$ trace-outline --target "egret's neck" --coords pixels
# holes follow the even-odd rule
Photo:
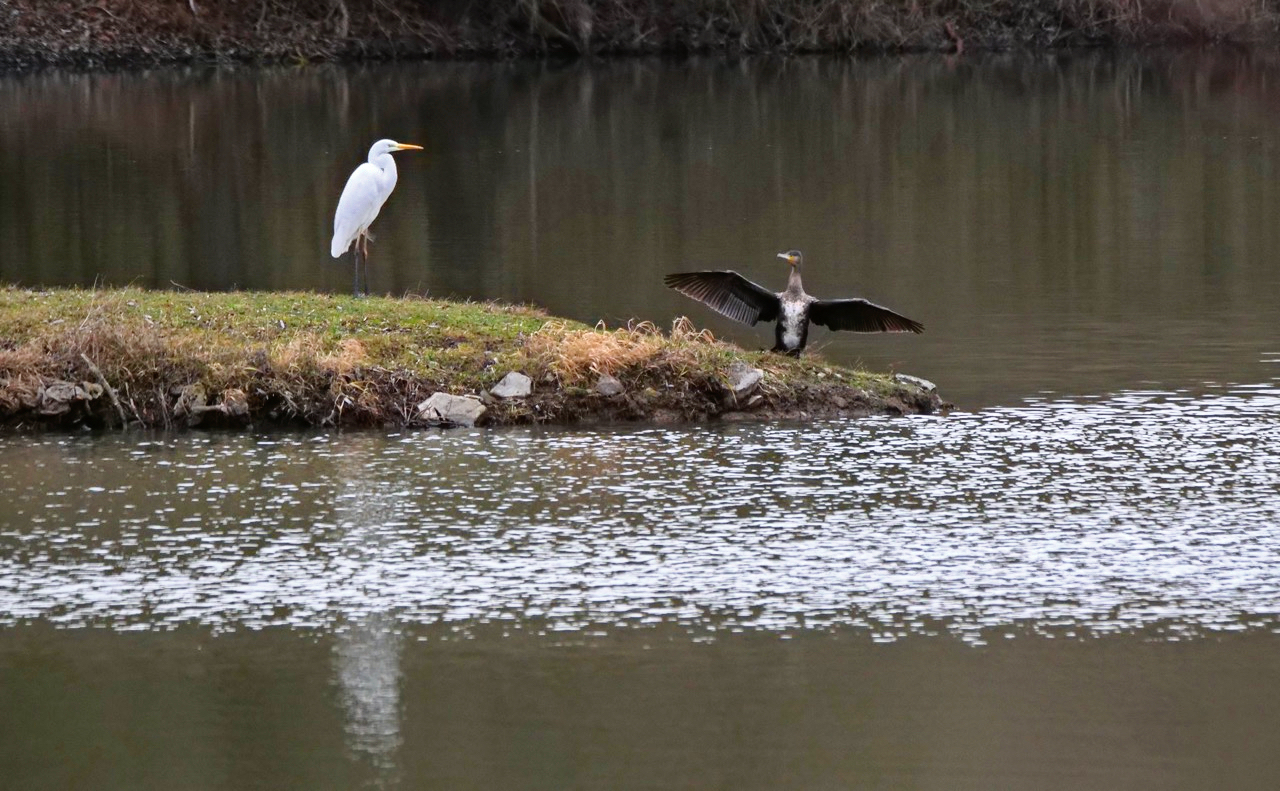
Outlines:
[[[382,171],[382,179],[384,183],[384,189],[389,192],[396,184],[398,177],[398,173],[394,158],[390,153],[383,153],[369,161]]]

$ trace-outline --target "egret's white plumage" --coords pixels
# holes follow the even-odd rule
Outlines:
[[[334,232],[331,244],[331,255],[336,258],[356,244],[356,292],[359,293],[359,276],[360,258],[366,255],[365,244],[369,228],[397,183],[398,173],[391,152],[399,150],[421,150],[421,146],[399,143],[388,138],[374,142],[368,153],[368,161],[357,168],[349,178],[342,192],[334,217]]]

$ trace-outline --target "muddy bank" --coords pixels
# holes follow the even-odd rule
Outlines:
[[[355,298],[303,293],[219,293],[73,289],[40,291],[0,288],[0,425],[10,429],[153,427],[411,427],[441,425],[592,424],[622,422],[674,423],[720,420],[766,420],[944,412],[949,408],[926,382],[834,366],[814,356],[795,359],[726,345],[680,318],[668,333],[646,323],[611,329],[565,322],[531,308],[411,298]]]
[[[199,62],[271,62],[346,61],[403,58],[454,58],[632,54],[961,51],[1202,42],[1263,43],[1276,41],[1280,12],[1267,0],[1158,0],[1136,4],[1127,0],[1012,0],[996,3],[938,0],[907,3],[877,3],[858,0],[532,0],[523,3],[506,0],[165,0],[8,0],[0,5],[0,68],[21,69],[57,66],[96,68]]]

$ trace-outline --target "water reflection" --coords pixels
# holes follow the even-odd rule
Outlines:
[[[661,286],[661,274],[683,268],[736,268],[765,284],[782,278],[774,252],[800,246],[810,264],[806,279],[815,294],[862,294],[925,322],[923,338],[869,338],[819,332],[813,341],[828,357],[924,374],[961,405],[1011,404],[1040,390],[1071,394],[1266,378],[1257,360],[1277,343],[1280,244],[1276,64],[1265,54],[1203,53],[1130,56],[1097,53],[1028,57],[686,61],[645,60],[588,64],[419,64],[348,70],[328,68],[25,76],[0,81],[0,234],[12,251],[0,261],[0,279],[35,284],[133,282],[154,286],[348,289],[349,269],[333,265],[326,252],[332,213],[344,179],[376,137],[426,140],[429,151],[404,166],[394,203],[381,216],[371,271],[373,289],[535,302],[574,319],[667,321],[681,313],[744,343],[761,345],[761,336],[704,313]]]
[[[335,679],[340,689],[340,700],[345,716],[344,728],[348,746],[359,755],[367,757],[378,771],[377,788],[394,788],[398,777],[397,752],[402,743],[400,689],[402,677],[400,662],[402,638],[393,619],[386,616],[370,615],[338,627],[334,640]]]
[[[1236,634],[1169,647],[1143,634],[1084,641],[1013,639],[974,649],[946,639],[914,638],[879,646],[851,634],[803,633],[786,642],[768,634],[725,635],[706,646],[660,630],[625,632],[587,646],[551,645],[547,639],[446,639],[448,627],[428,627],[403,647],[403,786],[414,788],[818,788],[1075,789],[1080,788],[1269,789],[1273,786],[1280,679],[1273,634]],[[0,644],[1,763],[7,787],[135,791],[176,787],[242,791],[300,788],[339,791],[386,782],[343,748],[345,711],[330,704],[329,641],[272,629],[211,638],[200,628],[161,634],[122,634],[103,629],[6,630]]]
[[[400,494],[384,487],[367,465],[369,438],[347,439],[350,451],[335,462],[333,483],[337,488],[333,514],[335,532],[340,538],[345,566],[340,573],[363,599],[343,614],[334,639],[335,677],[344,714],[348,748],[370,761],[377,771],[375,786],[390,789],[399,783],[397,752],[401,744],[401,657],[403,638],[393,611],[394,602],[381,595],[376,581],[395,560],[396,551],[393,546],[404,524],[396,521],[395,500]]]

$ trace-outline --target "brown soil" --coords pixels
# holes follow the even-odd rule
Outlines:
[[[934,394],[904,385],[887,395],[874,394],[865,390],[838,384],[817,384],[784,393],[762,393],[759,402],[737,403],[725,388],[712,384],[693,388],[669,381],[665,394],[653,388],[609,398],[592,393],[555,390],[536,392],[531,398],[491,404],[482,425],[519,425],[541,423],[588,425],[633,422],[668,424],[717,421],[732,422],[853,418],[874,415],[945,414],[953,407]]]
[[[392,371],[359,371],[360,387],[372,397],[364,406],[343,397],[341,377],[323,378],[285,392],[267,371],[249,390],[231,389],[211,393],[199,386],[174,386],[128,398],[97,375],[87,359],[75,379],[0,379],[0,428],[20,431],[79,428],[301,428],[322,426],[356,428],[418,428],[438,425],[418,415],[413,407],[437,388],[435,383]],[[665,381],[661,390],[652,387],[608,397],[583,389],[564,389],[556,383],[541,384],[529,397],[502,400],[483,395],[487,409],[477,426],[537,425],[597,425],[621,423],[679,424],[717,421],[731,422],[852,418],[874,415],[945,414],[952,408],[935,394],[904,384],[884,394],[836,383],[774,389],[763,387],[757,397],[740,404],[721,383],[696,379]]]
[[[106,67],[213,61],[303,62],[307,61],[650,53],[865,52],[944,51],[1127,44],[1138,45],[1198,42],[1274,42],[1280,16],[1271,0],[1049,0],[918,0],[882,3],[859,0],[389,0],[0,0],[0,67],[19,69],[46,66]]]

